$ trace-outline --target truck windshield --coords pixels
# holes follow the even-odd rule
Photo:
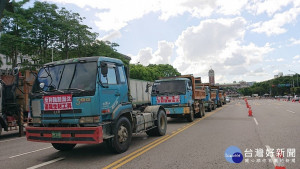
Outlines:
[[[38,74],[37,82],[36,84],[44,83],[46,85],[45,86],[42,91],[61,90],[76,90],[83,91],[87,90],[90,91],[95,90],[96,82],[97,67],[97,63],[95,62],[88,62],[86,63],[71,63],[71,64],[48,66],[41,69],[40,70]],[[34,87],[33,88],[33,92],[39,91],[38,87],[36,86]]]
[[[185,81],[181,80],[174,80],[172,81],[165,81],[155,82],[153,85],[152,90],[152,94],[155,95],[172,94],[185,94],[186,92],[186,85]]]

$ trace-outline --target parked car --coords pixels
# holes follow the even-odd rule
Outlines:
[[[226,97],[226,102],[229,103],[230,101],[230,97]]]
[[[295,95],[294,98],[295,101],[299,101],[300,99],[300,95]]]

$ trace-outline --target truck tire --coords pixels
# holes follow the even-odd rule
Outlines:
[[[120,117],[116,123],[114,128],[113,129],[113,133],[114,137],[108,140],[109,148],[115,152],[116,153],[122,153],[126,151],[129,147],[131,142],[132,134],[131,124],[127,117]]]
[[[157,117],[157,121],[155,121],[155,125],[156,127],[147,131],[146,132],[148,136],[161,136],[165,135],[167,128],[167,118],[166,114],[163,110],[159,110],[158,113]]]
[[[202,111],[202,117],[206,116],[205,115],[205,107],[203,103],[201,104],[200,105],[200,114]]]
[[[77,144],[71,144],[57,143],[52,143],[52,145],[56,150],[63,151],[69,151],[73,149],[76,145]]]
[[[200,103],[199,105],[199,112],[196,114],[195,115],[196,118],[202,118],[202,109]]]
[[[218,101],[218,103],[217,107],[222,107],[222,101]]]
[[[215,102],[214,104],[213,102],[212,110],[215,110],[216,108]]]
[[[212,111],[212,105],[210,103],[207,109],[209,113],[210,112]]]
[[[190,113],[187,117],[187,121],[189,122],[193,122],[194,121],[194,117],[195,115],[192,107],[190,107]],[[201,117],[199,118],[203,117],[201,115],[201,110],[199,113]]]

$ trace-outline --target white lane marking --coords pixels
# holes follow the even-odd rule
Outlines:
[[[257,118],[253,118],[256,124],[257,126],[258,124],[258,123],[256,119]]]
[[[26,137],[22,137],[20,138],[10,139],[8,140],[0,141],[0,143],[5,142],[17,140],[25,138]]]
[[[271,156],[272,161],[274,166],[276,166],[275,158],[274,154],[273,156]],[[266,145],[266,148],[270,150],[271,149],[269,145]]]
[[[292,113],[296,113],[290,110],[285,110]]]
[[[20,154],[9,157],[9,158],[13,158],[17,157],[28,154],[40,151],[45,150],[53,147],[47,147],[45,148],[44,148],[36,150],[33,151]]]
[[[66,159],[63,157],[61,157],[50,161],[39,164],[28,168],[26,169],[36,169],[46,165],[48,165],[61,160]]]

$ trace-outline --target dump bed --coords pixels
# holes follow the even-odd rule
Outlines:
[[[223,90],[219,90],[219,98],[223,98]]]
[[[193,89],[193,99],[196,100],[200,100],[205,99],[206,96],[205,91],[203,85],[201,85],[201,77],[195,77],[192,75],[184,75],[180,76],[176,76],[182,78],[187,78],[191,80]]]
[[[139,105],[142,104],[150,104],[151,102],[151,96],[152,86],[153,82],[140,80],[135,79],[131,79],[129,80],[130,86],[130,93],[132,97],[132,103],[135,104]],[[148,93],[146,92],[147,84],[149,85]]]
[[[210,90],[210,95],[210,99],[216,99],[217,93],[217,91],[215,90],[211,90],[212,89],[218,89],[219,87],[218,86],[214,86],[209,83],[201,83],[202,86],[209,86]]]
[[[210,94],[210,98],[212,99],[216,99],[216,91],[211,91]]]
[[[16,75],[19,76],[18,85],[18,86],[16,89],[14,94],[15,94],[17,104],[24,109],[22,110],[24,111],[29,112],[29,93],[30,93],[35,79],[34,72],[30,72],[29,70],[25,70],[25,71],[22,76],[22,74]],[[12,76],[14,75],[9,75],[3,74],[5,75],[1,75],[1,78],[6,85],[8,86],[13,85],[14,82],[16,77]]]

